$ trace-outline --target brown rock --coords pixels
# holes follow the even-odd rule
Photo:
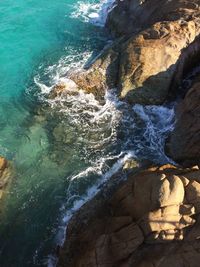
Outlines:
[[[72,72],[68,74],[69,78],[75,82],[79,88],[83,90],[88,93],[93,93],[97,99],[101,99],[103,98],[105,94],[105,90],[108,88],[115,88],[116,86],[117,81],[118,65],[118,55],[117,48],[118,50],[118,45],[117,43],[112,47],[105,48],[105,50],[84,70],[76,72]]]
[[[160,234],[166,233],[170,234],[168,232],[172,230],[176,232],[176,230],[180,230],[191,225],[195,223],[195,222],[196,221],[189,216],[194,214],[194,209],[192,210],[191,208],[191,213],[188,215],[184,213],[180,213],[180,206],[176,205],[177,206],[170,206],[150,212],[145,216],[141,219],[140,225],[142,228],[145,234],[148,235],[153,232],[162,233]],[[169,239],[168,235],[162,235],[164,236],[159,236],[155,239],[157,239],[162,237],[163,240],[167,240]]]
[[[162,104],[170,95],[174,95],[177,87],[180,83],[184,72],[191,69],[199,59],[200,41],[199,43],[200,23],[199,17],[200,13],[199,5],[200,1],[196,0],[191,1],[187,0],[165,0],[161,1],[155,0],[150,1],[126,0],[122,1],[118,0],[116,6],[110,13],[108,17],[107,27],[121,37],[116,40],[110,45],[106,46],[100,55],[96,58],[82,70],[75,70],[71,71],[66,74],[68,78],[76,83],[78,88],[83,90],[88,93],[93,93],[97,99],[103,100],[106,89],[117,88],[121,97],[127,99],[130,103],[153,104]],[[60,94],[60,89],[57,89],[55,94]]]
[[[129,35],[142,30],[143,29],[150,27],[157,22],[170,21],[174,21],[178,20],[183,19],[198,18],[200,1],[198,0],[170,0],[172,1],[164,0],[161,1],[157,0],[153,0],[149,1],[145,0],[125,0],[123,1],[117,0],[115,6],[109,14],[106,25],[109,30],[114,34],[118,36],[125,35]]]
[[[4,171],[8,164],[7,160],[3,157],[0,157],[0,171]]]
[[[62,96],[73,95],[78,94],[78,88],[74,81],[70,80],[71,79],[66,79],[66,81],[64,82],[62,82],[54,86],[51,91],[49,95],[49,98],[55,99],[54,98]]]
[[[186,196],[188,203],[193,203],[195,207],[196,211],[196,212],[200,212],[200,183],[199,183],[194,180],[190,182],[186,187]]]
[[[127,98],[129,102],[133,103],[150,104],[160,104],[165,101],[169,93],[169,91],[173,83],[177,84],[180,80],[180,76],[182,75],[183,69],[187,63],[187,57],[181,55],[184,55],[183,50],[187,48],[195,39],[198,33],[194,22],[192,21],[181,23],[178,21],[170,22],[157,23],[147,30],[144,31],[136,36],[129,38],[127,42],[123,44],[122,49],[123,52],[120,57],[120,65],[118,85],[121,92],[120,94],[122,98]]]
[[[4,195],[6,190],[8,188],[10,181],[11,183],[12,172],[11,167],[7,160],[3,157],[0,157],[0,200],[2,199]]]
[[[179,107],[177,111],[177,116],[178,118],[176,123],[175,128],[170,137],[168,141],[167,148],[167,154],[177,162],[185,166],[192,166],[196,164],[200,166],[200,115],[199,117],[200,111],[200,82],[196,82],[188,92]]]
[[[154,167],[136,174],[130,174],[128,180],[108,196],[104,188],[94,199],[84,205],[72,219],[67,230],[67,238],[61,251],[58,266],[77,267],[89,266],[93,267],[106,266],[129,267],[154,266],[158,267],[173,266],[183,266],[182,264],[186,259],[186,255],[191,258],[194,255],[195,260],[190,259],[192,267],[196,267],[195,261],[199,256],[199,252],[195,248],[200,249],[200,244],[197,242],[199,237],[199,219],[195,222],[194,216],[197,216],[195,207],[198,196],[198,189],[197,182],[199,175],[199,169],[182,169],[169,165],[158,167]],[[184,177],[189,183],[183,184],[180,177]],[[189,247],[190,240],[194,243]],[[104,200],[99,201],[102,196],[104,196]]]

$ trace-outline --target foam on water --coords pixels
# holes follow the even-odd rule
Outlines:
[[[47,77],[48,84],[45,84],[40,76],[35,76],[35,82],[40,89],[40,98],[51,106],[52,110],[59,112],[63,122],[69,130],[70,127],[77,130],[78,136],[74,142],[74,145],[80,153],[80,158],[84,159],[89,164],[86,168],[72,175],[67,177],[68,185],[66,189],[66,195],[65,200],[60,209],[60,221],[59,228],[55,237],[55,243],[61,245],[65,238],[65,231],[67,223],[71,217],[81,206],[95,195],[99,190],[100,186],[122,167],[127,159],[149,159],[158,163],[172,162],[164,153],[164,143],[174,124],[174,106],[145,106],[137,105],[131,106],[118,99],[116,90],[106,91],[105,100],[103,104],[97,101],[92,94],[87,94],[81,90],[75,95],[69,95],[66,97],[58,97],[54,99],[49,99],[48,96],[55,84],[64,83],[73,88],[76,85],[66,77],[66,73],[70,70],[74,70],[81,69],[91,56],[91,50],[80,54],[79,51],[73,51],[70,55],[61,58],[58,64],[49,67],[44,70],[44,76]],[[80,1],[75,6],[71,17],[79,19],[85,22],[90,22],[100,26],[104,25],[108,13],[114,5],[114,1],[110,0],[99,3],[84,2]],[[50,267],[55,266],[57,260],[52,254],[46,260],[46,264]],[[37,258],[38,248],[35,257]]]
[[[85,22],[89,22],[94,24],[98,26],[103,26],[105,25],[108,14],[112,9],[114,6],[114,4],[115,0],[103,0],[98,3],[90,1],[86,0],[88,1],[78,1],[74,8],[74,10],[71,15],[71,17],[79,19]]]
[[[38,79],[35,81],[41,90],[41,95],[48,103],[52,109],[58,110],[63,117],[64,122],[66,118],[66,124],[70,124],[74,129],[78,129],[79,135],[75,146],[82,151],[82,157],[89,162],[89,167],[67,178],[69,183],[66,189],[66,200],[63,204],[60,210],[61,215],[59,228],[55,240],[56,243],[61,245],[65,237],[65,231],[67,223],[71,217],[83,204],[94,196],[99,191],[99,186],[108,179],[122,167],[126,160],[132,158],[137,159],[148,159],[158,163],[172,162],[165,154],[164,149],[165,141],[169,133],[173,130],[174,124],[174,105],[168,106],[148,106],[136,105],[132,106],[118,99],[115,89],[106,92],[105,99],[103,104],[96,100],[93,94],[88,94],[81,90],[78,91],[76,95],[69,95],[66,97],[59,96],[54,99],[45,98],[56,83],[65,83],[73,88],[74,83],[66,78],[64,74],[75,67],[81,70],[91,54],[87,53],[88,57],[84,57],[79,61],[73,54],[72,59],[68,58],[57,66],[49,67],[46,72],[52,78],[50,87],[45,85]],[[52,255],[48,257],[49,267],[54,265],[56,260]],[[83,182],[88,184],[84,192],[80,189]]]
[[[172,161],[165,155],[164,148],[164,143],[174,124],[174,107],[162,106],[147,106],[137,105],[131,106],[124,102],[119,100],[115,90],[106,92],[104,105],[97,101],[92,94],[87,94],[80,90],[77,95],[70,95],[67,97],[58,97],[53,100],[47,100],[50,105],[55,109],[59,109],[63,116],[67,118],[68,122],[70,121],[74,128],[80,129],[78,141],[76,146],[84,148],[83,157],[88,160],[90,166],[78,173],[68,178],[69,185],[66,191],[66,201],[61,208],[61,212],[62,216],[58,233],[56,239],[56,243],[62,244],[65,236],[65,231],[67,223],[75,211],[80,208],[83,204],[94,196],[98,191],[99,186],[108,179],[122,167],[126,160],[130,158],[139,159],[147,159],[152,160],[158,163],[166,163]],[[84,182],[88,183],[88,187],[83,194],[79,194],[79,188]],[[52,263],[51,259],[55,259],[50,256],[49,261],[49,267]]]
[[[100,186],[108,180],[114,174],[119,171],[128,159],[150,160],[160,164],[171,162],[164,152],[165,140],[174,126],[174,105],[152,106],[131,105],[119,100],[115,89],[106,92],[104,102],[100,102],[91,94],[86,94],[83,90],[79,90],[76,94],[65,97],[49,98],[52,88],[57,84],[64,83],[72,90],[76,90],[76,85],[65,76],[67,72],[81,69],[108,41],[104,36],[102,28],[105,24],[108,13],[115,5],[113,0],[96,1],[91,0],[81,1],[55,1],[51,0],[31,1],[20,0],[20,4],[16,1],[2,1],[0,8],[0,14],[4,19],[2,35],[2,47],[5,51],[1,60],[2,66],[1,74],[3,83],[2,96],[0,111],[2,115],[0,148],[2,153],[16,164],[16,178],[9,194],[5,208],[7,213],[1,226],[0,266],[55,266],[56,258],[52,255],[46,258],[52,247],[62,243],[65,237],[66,225],[71,217],[84,203],[90,199],[100,190]],[[25,92],[23,87],[27,87],[25,96],[32,99],[36,96],[36,103],[23,105],[24,99],[11,101],[9,96],[22,98],[20,94]],[[10,18],[9,31],[5,28]],[[8,50],[4,48],[5,37]],[[34,83],[32,83],[32,78],[35,74]],[[4,103],[4,98],[9,100]]]

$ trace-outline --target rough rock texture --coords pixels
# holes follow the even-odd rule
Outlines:
[[[58,267],[183,267],[198,267],[200,260],[200,172],[199,168],[200,164],[200,96],[199,91],[200,84],[199,80],[194,83],[177,110],[177,120],[174,131],[170,137],[167,148],[168,154],[176,161],[189,168],[185,169],[168,165],[149,169],[135,173],[131,173],[125,182],[119,177],[116,185],[109,181],[95,197],[81,208],[72,218],[67,227],[65,243],[59,252]],[[104,90],[117,86],[120,96],[131,103],[154,104],[161,104],[171,95],[175,95],[183,77],[194,66],[199,62],[200,56],[200,1],[196,0],[118,0],[116,6],[108,16],[107,27],[118,39],[98,57],[88,69],[83,72],[72,73],[70,77],[79,87],[93,93],[98,97],[102,97]],[[194,169],[190,167],[198,164]],[[124,169],[128,168],[129,162]]]
[[[181,19],[187,20],[191,20],[191,18],[198,18],[200,7],[199,9],[200,0],[161,0],[125,0],[123,1],[117,0],[115,6],[109,15],[107,21],[106,25],[112,33],[118,36],[125,35],[129,35],[142,30],[143,29],[150,27],[157,22],[170,21],[177,21]]]
[[[151,168],[136,174],[130,174],[127,181],[108,195],[104,190],[97,196],[82,207],[72,218],[68,225],[66,238],[64,246],[60,251],[58,266],[75,267],[81,267],[85,266],[96,267],[112,266],[123,267],[127,266],[136,267],[142,267],[146,266],[159,267],[172,266],[176,267],[181,266],[195,267],[200,257],[200,243],[199,239],[200,229],[200,172],[198,168],[188,169],[181,169],[169,165],[158,168]]]
[[[183,70],[186,63],[187,65],[187,58],[183,53],[183,51],[187,54],[188,45],[194,41],[197,35],[197,30],[194,21],[184,22],[176,21],[174,22],[168,22],[156,23],[150,28],[137,35],[130,38],[123,44],[122,48],[123,52],[120,57],[120,66],[119,71],[118,86],[120,90],[120,94],[122,98],[127,98],[132,103],[155,104],[163,103],[166,99],[169,93],[170,87],[175,86],[181,81]]]
[[[0,200],[1,200],[10,182],[11,178],[11,167],[9,163],[5,158],[0,156]]]
[[[168,141],[167,152],[173,159],[181,164],[186,166],[190,166],[196,164],[200,165],[200,81],[196,81],[186,95],[184,99],[179,105],[177,112],[177,120],[174,131],[172,133]]]
[[[120,96],[127,99],[131,103],[154,104],[161,104],[168,98],[170,94],[174,94],[185,72],[197,63],[199,56],[200,45],[199,38],[200,28],[199,19],[200,9],[199,7],[200,1],[196,0],[191,1],[187,0],[165,0],[161,1],[157,0],[126,0],[122,1],[117,1],[117,4],[108,16],[107,26],[111,32],[118,36],[125,36],[126,40],[120,47],[118,85]]]
[[[174,94],[185,72],[197,63],[199,59],[200,43],[199,39],[200,27],[200,7],[199,9],[200,0],[161,0],[148,0],[144,1],[134,0],[126,0],[122,1],[118,1],[114,9],[110,12],[107,22],[107,28],[118,37],[112,44],[107,46],[101,54],[90,64],[84,70],[72,71],[67,73],[67,77],[75,82],[78,88],[82,89],[89,93],[93,93],[98,99],[102,99],[106,89],[115,87],[118,88],[119,95],[132,103],[151,104],[161,104],[172,94]]]
[[[78,89],[76,84],[72,80],[66,79],[66,81],[55,85],[52,89],[49,95],[49,98],[52,99],[56,98],[57,97],[66,96],[67,98],[67,95],[77,94],[77,89]]]
[[[104,96],[106,88],[114,88],[117,86],[118,66],[119,61],[118,54],[118,46],[117,41],[115,45],[110,46],[103,51],[96,59],[91,62],[85,70],[74,71],[68,74],[70,79],[76,83],[78,87],[88,93],[93,93],[97,99],[102,99]]]

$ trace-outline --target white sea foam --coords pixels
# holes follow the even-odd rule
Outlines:
[[[48,85],[44,84],[39,77],[35,77],[35,82],[40,89],[40,97],[51,105],[52,109],[56,108],[62,114],[63,118],[73,129],[77,129],[78,135],[75,146],[83,152],[82,155],[89,162],[89,166],[72,176],[67,178],[69,184],[66,190],[66,199],[61,208],[60,226],[57,232],[56,241],[57,244],[62,244],[65,237],[65,231],[67,223],[73,214],[86,202],[97,194],[101,184],[107,180],[123,166],[127,159],[133,158],[150,159],[156,162],[163,163],[170,162],[164,152],[164,144],[169,132],[173,129],[174,121],[174,107],[152,106],[145,106],[137,105],[131,106],[119,100],[115,90],[108,91],[105,96],[105,101],[103,104],[96,100],[92,94],[87,94],[81,90],[75,95],[69,95],[66,97],[59,97],[50,100],[46,97],[50,92],[55,84],[64,83],[71,87],[75,86],[73,82],[66,78],[66,74],[69,70],[76,69],[81,69],[90,57],[92,52],[81,54],[71,49],[70,56],[61,58],[58,64],[49,67],[45,70],[45,74],[48,78]],[[101,26],[105,24],[106,18],[109,11],[114,5],[114,1],[110,0],[99,3],[95,3],[79,1],[75,7],[71,17],[80,19],[86,22],[91,22]],[[78,191],[73,188],[82,183],[88,183],[88,188],[80,195]],[[49,255],[47,265],[51,267],[56,265],[56,257]]]
[[[82,124],[82,132],[87,141],[87,149],[96,149],[96,145],[100,145],[105,152],[100,154],[96,159],[91,161],[91,166],[69,178],[69,185],[66,194],[66,201],[60,210],[63,215],[56,240],[61,245],[65,237],[65,231],[67,223],[73,214],[86,202],[93,197],[99,190],[99,186],[107,180],[123,166],[127,159],[134,158],[147,158],[162,163],[170,162],[164,152],[164,144],[169,132],[173,129],[174,121],[174,107],[150,106],[134,105],[132,107],[118,99],[114,91],[107,92],[104,104],[100,104],[91,94],[85,94],[82,90],[78,96],[70,96],[68,100],[64,99],[57,99],[58,103],[62,106],[62,113],[72,117],[75,124]],[[74,194],[73,186],[87,179],[95,175],[98,179],[94,181],[92,186],[89,186],[86,192],[82,195]],[[97,130],[98,135],[105,130],[105,125],[110,125],[111,131],[108,137],[95,140],[88,140],[88,136],[84,132],[88,132],[88,127],[92,130]],[[73,101],[73,107],[67,107],[66,102]],[[107,149],[111,143],[114,151]],[[110,166],[106,163],[110,161],[114,163]],[[119,148],[119,153],[115,152],[116,148]],[[86,118],[83,114],[88,114],[87,120]],[[121,133],[118,137],[119,130]],[[102,127],[102,122],[104,123]]]
[[[37,86],[39,87],[40,91],[40,95],[41,97],[45,96],[50,93],[53,87],[57,84],[64,83],[68,86],[74,87],[75,86],[74,82],[67,78],[66,75],[67,72],[75,70],[77,71],[82,69],[91,56],[92,52],[91,51],[87,51],[83,53],[80,54],[79,51],[74,50],[71,48],[66,48],[70,54],[61,58],[58,62],[59,63],[50,66],[44,70],[43,76],[47,77],[48,81],[48,85],[41,81],[41,77],[38,75],[34,77],[34,81]]]
[[[59,109],[61,114],[74,129],[78,129],[79,136],[75,145],[77,149],[84,150],[83,157],[90,162],[90,166],[78,173],[68,178],[69,185],[66,191],[66,201],[61,208],[62,217],[55,243],[62,244],[67,223],[71,217],[83,204],[94,196],[99,191],[99,186],[120,169],[128,158],[148,158],[156,162],[161,163],[171,162],[164,153],[164,144],[169,132],[173,129],[174,121],[174,108],[161,106],[147,106],[137,105],[131,106],[124,102],[119,100],[115,90],[106,92],[105,101],[103,104],[96,100],[94,95],[85,93],[81,90],[75,95],[69,95],[66,97],[58,97],[52,100],[47,99],[48,103],[54,108]],[[82,183],[88,183],[88,188],[83,194],[76,193],[74,193],[74,187]],[[47,87],[40,82],[36,81],[41,90],[42,94],[47,94],[53,86]],[[52,79],[52,83],[63,82],[70,82],[59,74],[55,79]],[[48,258],[49,266],[55,262],[55,258],[52,255]]]
[[[72,19],[73,18],[79,19],[85,22],[89,22],[98,26],[103,26],[105,25],[108,14],[112,9],[114,6],[114,4],[115,0],[103,0],[98,2],[86,1],[78,1],[74,8],[74,10],[71,15]]]
[[[149,150],[150,150],[152,154],[156,155],[157,159],[158,160],[154,159],[159,163],[163,163],[168,162],[174,163],[173,161],[166,156],[164,149],[165,145],[165,141],[171,131],[173,130],[174,126],[174,120],[175,116],[174,111],[174,106],[170,107],[158,106],[146,106],[138,105],[138,104],[133,106],[133,109],[137,115],[139,115],[143,122],[144,122],[143,129],[144,129],[143,136],[143,142],[148,142],[149,146]]]

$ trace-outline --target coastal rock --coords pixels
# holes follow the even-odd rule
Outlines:
[[[55,99],[53,98],[60,97],[70,95],[74,95],[78,93],[78,88],[75,82],[69,79],[65,79],[65,82],[62,82],[55,85],[52,89],[49,95],[49,98]]]
[[[172,1],[164,0],[161,1],[157,0],[125,0],[123,1],[117,0],[115,6],[108,15],[106,26],[115,36],[129,35],[142,30],[146,28],[150,27],[157,22],[170,21],[176,21],[182,19],[189,20],[192,18],[198,18],[200,9],[199,11],[200,0],[170,0]]]
[[[194,217],[199,215],[199,211],[196,207],[200,192],[200,174],[198,169],[183,169],[168,165],[160,167],[150,168],[135,174],[130,174],[127,181],[123,181],[123,185],[118,186],[111,194],[107,194],[104,189],[99,193],[90,201],[83,206],[72,218],[68,225],[67,232],[67,237],[63,247],[60,251],[58,266],[77,267],[89,266],[93,267],[106,266],[130,266],[134,267],[145,266],[154,266],[165,267],[169,262],[172,266],[176,266],[182,262],[180,258],[184,253],[199,258],[200,254],[196,248],[200,248],[198,225]],[[167,187],[165,191],[162,190],[164,182],[168,181]],[[183,179],[190,181],[187,185],[182,182]],[[196,267],[195,262],[192,261],[191,267]],[[193,242],[189,249],[189,242]]]
[[[103,99],[105,94],[105,90],[108,88],[115,88],[117,84],[118,62],[118,44],[116,43],[112,46],[104,49],[101,54],[90,63],[84,70],[74,71],[68,74],[69,78],[76,83],[78,87],[88,93],[93,93],[97,99]]]
[[[120,172],[103,186],[95,197],[84,205],[72,217],[67,226],[66,239],[63,246],[59,251],[58,267],[130,267],[183,267],[198,267],[200,258],[200,173],[199,169],[200,163],[200,138],[199,104],[200,99],[199,90],[200,82],[196,81],[183,100],[177,111],[177,120],[175,128],[168,141],[167,151],[169,156],[186,168],[168,165],[153,167],[143,170],[139,167],[135,170],[134,163],[128,162]],[[196,0],[150,0],[126,0],[122,1],[118,0],[109,15],[106,26],[118,39],[111,45],[83,71],[69,73],[69,78],[75,82],[78,87],[94,94],[96,98],[103,98],[106,89],[116,87],[121,98],[131,103],[150,104],[161,104],[171,96],[175,97],[182,79],[199,61],[200,41],[199,37],[200,31],[200,1]],[[127,180],[120,178],[126,170]],[[113,184],[113,179],[118,182]]]
[[[8,187],[11,180],[12,175],[10,174],[12,173],[10,164],[9,163],[5,158],[0,156],[0,200],[2,199],[4,195],[6,190]]]
[[[189,46],[195,39],[198,33],[195,23],[194,21],[184,22],[176,21],[174,22],[168,22],[156,23],[150,28],[133,37],[129,38],[122,46],[122,52],[120,58],[120,67],[119,72],[118,85],[120,92],[120,96],[127,99],[130,103],[151,104],[162,104],[167,98],[171,89],[181,81],[184,68],[187,63],[188,54],[187,50]]]
[[[123,36],[124,41],[121,46],[119,64],[118,88],[121,98],[126,98],[130,103],[151,104],[161,104],[170,96],[174,95],[183,77],[184,73],[190,70],[199,60],[200,43],[199,41],[200,25],[199,21],[200,7],[200,0],[170,0],[172,1],[165,0],[161,1],[155,0],[150,1],[132,0],[126,0],[122,1],[118,0],[115,6],[108,16],[106,27],[116,36]]]
[[[106,89],[117,88],[121,98],[127,100],[131,103],[150,104],[161,104],[172,95],[176,94],[176,90],[180,83],[184,73],[189,70],[196,64],[199,59],[200,41],[199,43],[200,23],[199,17],[200,13],[199,5],[200,1],[173,0],[169,1],[165,0],[161,2],[156,0],[152,1],[131,1],[125,0],[123,1],[117,1],[117,5],[109,14],[107,22],[107,28],[111,31],[117,32],[119,38],[114,40],[112,44],[106,46],[102,53],[87,66],[83,70],[73,71],[67,74],[67,77],[75,82],[79,88],[89,93],[93,93],[97,99],[103,99]]]
[[[166,151],[167,149],[167,154],[177,162],[185,166],[192,166],[196,164],[200,166],[200,115],[199,117],[200,111],[200,82],[196,82],[188,92],[183,100],[179,105],[177,109],[177,120],[174,131],[171,134],[167,144]]]

